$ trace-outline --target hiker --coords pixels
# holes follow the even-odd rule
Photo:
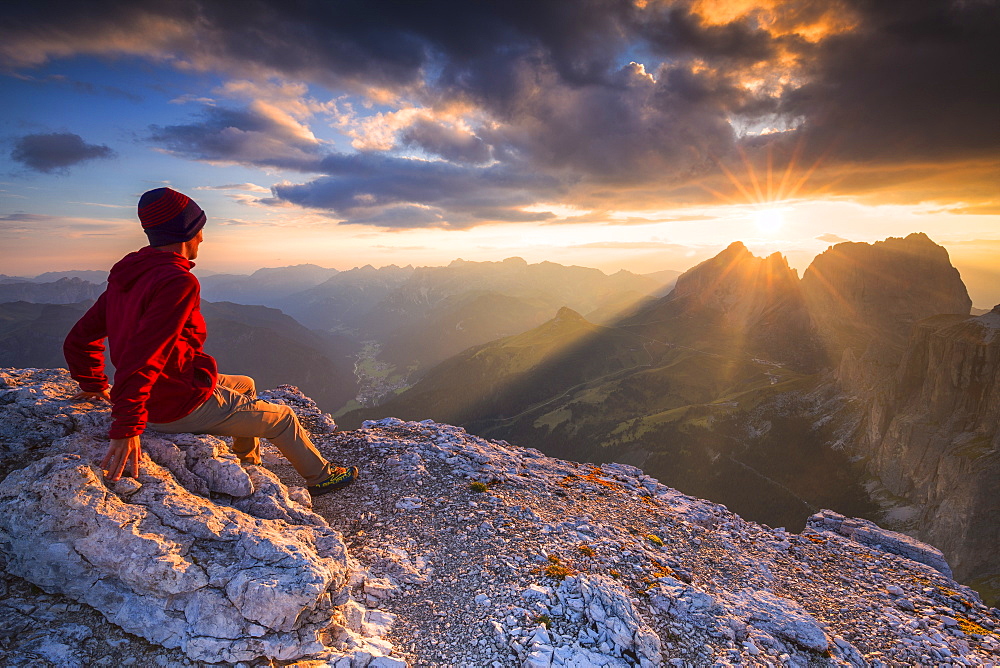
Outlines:
[[[233,450],[243,464],[261,465],[259,437],[268,437],[303,477],[313,497],[350,485],[359,476],[357,467],[334,467],[321,456],[289,407],[256,399],[254,381],[249,377],[218,374],[216,361],[202,350],[208,332],[200,310],[200,283],[190,271],[202,240],[206,214],[191,198],[170,188],[158,188],[144,193],[138,202],[138,216],[150,245],[126,256],[111,269],[106,290],[67,335],[63,350],[71,374],[81,389],[72,399],[112,403],[111,443],[101,465],[109,481],[117,481],[128,468],[136,478],[141,450],[140,437],[147,425],[160,432],[208,434],[233,437]],[[103,357],[106,337],[116,374],[110,392]]]

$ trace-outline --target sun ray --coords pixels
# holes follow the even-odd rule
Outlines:
[[[707,192],[715,196],[720,200],[727,204],[736,205],[741,204],[741,202],[729,196],[702,183],[698,183],[698,186]]]
[[[796,143],[789,161],[782,176],[775,199],[779,201],[785,199],[785,190],[787,183],[794,171],[802,150],[802,142],[801,138]]]
[[[831,144],[827,150],[822,153],[799,180],[786,197],[790,199],[794,198],[798,192],[805,184],[816,170],[826,159],[833,152],[834,144]]]
[[[750,160],[742,146],[738,146],[737,149],[746,168],[749,179],[756,194],[756,203],[763,203],[765,200],[756,173]]]
[[[730,181],[744,196],[748,202],[754,202],[754,197],[750,192],[734,174],[720,161],[716,160],[716,163]]]
[[[768,143],[767,147],[766,178],[766,198],[768,202],[774,201],[773,198],[773,144]]]

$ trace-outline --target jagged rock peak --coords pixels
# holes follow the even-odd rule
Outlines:
[[[765,258],[754,256],[741,241],[736,241],[714,257],[695,266],[678,277],[672,297],[686,297],[727,310],[735,307],[741,309],[746,308],[745,299],[770,301],[783,292],[797,289],[798,277],[796,272],[789,267],[787,261],[782,254],[776,252]]]
[[[915,323],[924,318],[941,314],[970,314],[972,303],[958,270],[951,264],[947,251],[921,232],[903,238],[891,238],[871,244],[860,242],[845,242],[832,246],[815,258],[802,277],[802,289],[819,330],[827,334],[830,351],[835,352],[851,347],[864,351],[872,341],[881,341],[888,346],[903,346]]]

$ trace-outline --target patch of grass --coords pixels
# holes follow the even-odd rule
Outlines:
[[[664,545],[664,541],[658,536],[654,534],[648,534],[644,537],[655,545],[661,547]]]
[[[589,482],[614,490],[621,489],[621,486],[617,484],[604,479],[600,477],[602,473],[601,469],[594,467],[589,474],[583,476],[583,479]]]
[[[594,549],[590,546],[585,544],[581,544],[578,549],[582,555],[589,557],[594,557],[596,553]]]
[[[667,566],[658,562],[659,561],[651,560],[652,564],[652,568],[651,579],[649,580],[650,584],[655,584],[655,581],[664,577],[674,577],[674,572]]]
[[[561,564],[551,564],[546,566],[544,570],[545,575],[559,580],[563,580],[568,576],[573,574],[573,571],[569,568]]]
[[[990,634],[990,631],[973,621],[962,617],[956,616],[959,628],[968,635],[976,635],[985,636]]]
[[[562,580],[573,574],[573,570],[561,563],[561,559],[556,555],[548,555],[547,559],[550,563],[541,571],[547,576]]]
[[[477,493],[483,493],[488,491],[488,486],[484,483],[476,481],[470,483],[468,487],[472,492]]]
[[[552,621],[551,617],[546,614],[542,614],[537,616],[533,620],[535,624],[543,625],[546,629],[551,629]]]

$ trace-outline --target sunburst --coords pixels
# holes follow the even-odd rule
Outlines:
[[[744,148],[738,145],[737,150],[744,173],[740,175],[715,156],[709,156],[734,189],[729,195],[702,182],[699,186],[726,204],[741,206],[751,205],[762,213],[753,215],[759,227],[771,229],[777,227],[781,216],[770,212],[776,204],[789,203],[800,199],[810,181],[829,155],[830,150],[826,151],[805,168],[801,164],[803,145],[801,140],[796,143],[783,170],[775,169],[775,158],[772,144],[767,145],[763,175],[750,158]],[[810,195],[815,196],[827,192],[841,177],[810,190]]]

